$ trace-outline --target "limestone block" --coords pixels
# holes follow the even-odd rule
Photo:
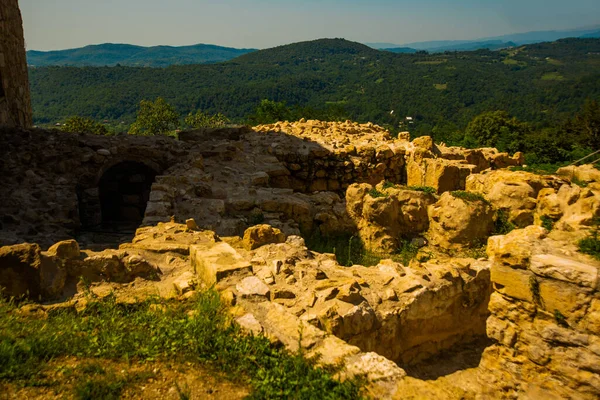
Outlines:
[[[251,265],[234,249],[228,244],[223,242],[219,242],[212,246],[200,245],[190,245],[190,259],[199,278],[206,284],[210,286],[219,282],[225,278],[235,273],[245,274],[246,273],[251,273],[252,269]]]
[[[263,328],[259,321],[255,318],[253,314],[248,313],[236,319],[236,323],[244,330],[255,335],[259,335],[263,332]]]
[[[501,294],[532,303],[534,302],[531,280],[533,279],[534,275],[530,272],[525,270],[512,268],[501,264],[493,264],[491,270],[491,280],[496,290]]]
[[[246,298],[263,297],[265,301],[269,296],[270,292],[269,288],[262,280],[255,276],[251,276],[245,278],[239,282],[236,286],[236,290],[238,291],[238,295],[242,298]]]
[[[450,193],[446,192],[441,197],[439,201],[429,207],[429,212],[430,224],[428,234],[432,243],[445,247],[473,245],[486,239],[492,231],[494,214],[492,208],[486,203],[480,200],[472,201],[465,200],[454,196]]]
[[[249,228],[244,232],[243,243],[244,248],[248,250],[253,250],[266,244],[279,243],[283,243],[287,240],[285,234],[278,229],[266,224],[261,224]]]
[[[581,286],[594,289],[598,288],[598,283],[599,268],[593,265],[585,264],[569,258],[548,254],[539,254],[531,257],[531,261],[530,268],[535,274],[549,278],[555,279]]]
[[[561,281],[545,279],[539,279],[539,287],[541,302],[541,307],[552,314],[557,309],[568,321],[576,321],[582,318],[588,305],[591,301],[591,289],[588,289]]]
[[[51,256],[54,256],[60,259],[67,260],[76,260],[80,258],[80,249],[77,241],[73,240],[65,240],[67,241],[62,241],[55,244],[48,249],[47,254]]]

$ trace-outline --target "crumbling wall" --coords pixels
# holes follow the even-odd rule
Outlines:
[[[28,76],[22,20],[17,0],[1,0],[0,5],[0,125],[5,125],[23,127],[28,127],[32,125],[32,112]]]
[[[495,290],[491,297],[489,308],[491,315],[487,323],[487,335],[497,343],[485,350],[481,364],[481,380],[492,393],[487,394],[494,398],[551,398],[596,399],[600,398],[600,321],[599,262],[574,251],[575,246],[546,237],[546,232],[542,227],[531,226],[521,230],[513,231],[509,235],[492,237],[487,245],[491,263],[491,278]]]

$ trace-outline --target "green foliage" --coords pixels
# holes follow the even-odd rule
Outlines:
[[[394,183],[389,181],[385,181],[382,186],[383,189],[393,188],[397,185],[395,184]]]
[[[198,110],[195,114],[191,113],[186,117],[184,121],[187,126],[198,129],[199,128],[218,128],[223,127],[230,123],[229,119],[223,115],[219,113],[212,115],[203,112]]]
[[[313,251],[324,253],[331,253],[335,254],[339,265],[350,266],[354,265],[375,266],[383,259],[389,258],[397,262],[407,265],[412,259],[417,258],[419,251],[419,247],[415,245],[409,240],[400,239],[398,249],[392,253],[374,252],[366,249],[361,239],[357,237],[348,235],[322,236],[319,231],[315,231],[306,241],[307,247]],[[431,255],[423,254],[418,260],[424,262],[428,260]]]
[[[557,309],[555,309],[553,315],[554,313],[554,317],[557,324],[564,327],[569,327],[569,325],[567,321],[565,316]]]
[[[105,135],[109,134],[107,128],[102,124],[97,122],[90,118],[84,117],[74,116],[67,119],[64,124],[60,129],[65,132],[76,133],[86,133],[100,135]]]
[[[475,202],[479,201],[484,203],[486,204],[490,204],[489,202],[481,193],[471,192],[459,190],[460,191],[454,191],[450,192],[453,197],[461,199],[468,202]]]
[[[414,116],[414,124],[406,125],[404,130],[417,131],[422,124],[430,126],[435,138],[454,145],[464,141],[462,134],[468,122],[485,111],[504,110],[512,116],[541,128],[560,127],[560,122],[572,117],[583,105],[586,98],[598,100],[600,96],[600,78],[593,53],[600,53],[600,39],[571,39],[531,46],[511,56],[503,51],[458,52],[449,54],[396,54],[370,49],[357,43],[340,40],[321,40],[291,45],[252,53],[222,64],[177,66],[161,69],[122,67],[41,67],[29,69],[35,120],[37,124],[62,120],[69,115],[89,116],[98,120],[133,122],[137,105],[142,99],[168,98],[182,116],[198,109],[210,114],[220,112],[240,123],[253,112],[262,98],[285,103],[288,107],[321,110],[330,106],[343,107],[347,119],[397,127],[408,116]],[[565,78],[562,82],[539,80],[543,74],[555,71]],[[518,65],[506,65],[501,62],[508,57],[515,60]],[[447,90],[438,90],[433,86],[438,83],[447,83]],[[546,57],[559,61],[562,65],[550,65]],[[334,118],[339,118],[341,111],[331,110]]]
[[[121,398],[121,393],[128,383],[126,379],[121,378],[111,374],[112,375],[90,378],[86,378],[77,380],[74,390],[75,392],[75,398],[79,400],[93,400],[97,399],[110,400],[117,400]]]
[[[584,188],[588,186],[588,183],[584,181],[582,181],[575,177],[574,176],[571,180],[571,184],[572,183],[580,187]]]
[[[357,265],[372,266],[378,264],[381,258],[374,254],[366,250],[360,238],[352,235],[333,235],[325,236],[321,235],[320,231],[317,230],[306,239],[307,247],[313,251],[324,253],[330,253],[335,254],[337,260],[340,265],[348,266]]]
[[[600,238],[598,237],[598,233],[597,229],[594,229],[591,234],[591,236],[580,240],[578,243],[578,247],[581,252],[592,256],[595,258],[600,260]]]
[[[552,218],[548,217],[550,216],[542,215],[540,219],[541,219],[541,226],[547,230],[550,231],[553,229],[555,221]]]
[[[529,283],[530,289],[534,303],[539,306],[543,305],[542,304],[542,302],[540,288],[539,282],[534,274],[529,277]]]
[[[433,194],[431,195],[437,194],[437,190],[435,188],[428,186],[410,186],[406,188],[409,190],[420,191],[429,194]]]
[[[509,233],[517,227],[513,223],[509,221],[509,214],[507,211],[500,209],[496,213],[494,224],[494,228],[493,235],[505,235]]]
[[[170,105],[162,98],[158,97],[154,102],[146,100],[141,101],[138,109],[136,121],[131,125],[129,133],[137,135],[171,135],[177,127],[179,123],[179,116],[174,107]]]
[[[143,362],[161,360],[201,364],[228,373],[231,378],[245,381],[253,387],[251,398],[302,398],[353,399],[358,397],[358,387],[352,380],[341,383],[333,379],[330,371],[315,367],[314,361],[272,346],[266,338],[244,335],[236,324],[231,323],[230,317],[221,303],[217,292],[207,290],[188,302],[178,302],[155,298],[132,304],[119,304],[112,295],[100,300],[91,297],[85,310],[77,313],[69,309],[60,309],[50,314],[46,320],[29,318],[18,312],[14,302],[0,301],[0,379],[15,381],[35,377],[49,359],[64,356],[75,356],[79,358],[96,358]],[[126,382],[103,373],[101,368],[89,368],[88,373],[96,375],[77,384],[77,398],[90,398],[117,397]]]
[[[380,191],[375,188],[372,188],[368,193],[371,197],[375,198],[379,198],[386,197],[388,196],[384,193]]]
[[[256,125],[273,123],[279,121],[288,121],[291,119],[292,115],[291,109],[283,102],[278,102],[266,99],[263,99],[255,110],[253,115],[249,118],[252,123]]]
[[[481,114],[472,120],[467,127],[465,135],[474,138],[479,145],[490,147],[496,147],[502,151],[507,151],[511,152],[522,151],[524,148],[523,138],[529,133],[530,127],[526,124],[520,122],[514,117],[511,118],[506,111],[494,111]]]

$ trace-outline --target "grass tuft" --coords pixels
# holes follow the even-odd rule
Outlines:
[[[509,221],[509,214],[504,210],[497,210],[496,217],[494,223],[494,228],[493,235],[505,235],[509,233],[517,227],[513,223]]]
[[[548,216],[544,215],[542,216],[541,217],[541,226],[547,230],[550,231],[553,229],[555,221],[551,218]]]
[[[368,193],[371,197],[376,198],[381,198],[386,197],[388,196],[384,193],[380,191],[375,188],[372,188]]]
[[[435,188],[428,186],[410,186],[406,188],[409,190],[418,191],[420,191],[429,194],[433,194],[431,195],[437,194],[437,190]]]
[[[232,378],[249,383],[253,390],[251,398],[273,398],[292,397],[306,399],[318,398],[347,399],[359,397],[359,386],[354,381],[338,382],[331,375],[335,372],[316,367],[314,361],[272,346],[266,338],[245,335],[231,320],[216,291],[206,291],[187,302],[170,301],[158,298],[152,298],[133,304],[119,304],[113,295],[102,299],[90,298],[88,307],[79,314],[69,310],[56,310],[44,320],[24,316],[19,313],[14,301],[0,300],[0,379],[10,381],[26,381],[36,377],[49,359],[65,356],[73,356],[81,358],[135,361],[142,362],[161,360],[195,363],[226,373]],[[80,399],[97,398],[118,398],[128,381],[91,364],[85,367],[90,376],[76,385],[75,397]],[[155,312],[158,305],[164,312]]]
[[[489,202],[482,194],[474,192],[471,192],[459,190],[460,191],[454,191],[450,192],[453,197],[461,199],[468,202],[475,202],[480,201],[484,203],[489,205],[490,203]]]

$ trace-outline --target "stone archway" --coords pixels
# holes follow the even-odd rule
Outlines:
[[[132,161],[124,161],[110,167],[105,171],[100,179],[98,187],[101,215],[101,224],[104,229],[119,230],[137,228],[142,222],[152,185],[158,172],[144,163]]]

